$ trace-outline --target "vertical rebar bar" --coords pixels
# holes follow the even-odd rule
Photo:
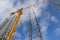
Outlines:
[[[35,18],[36,24],[38,29],[39,35],[40,40],[42,40],[42,33],[41,33],[39,24],[36,17],[35,12],[33,13]]]
[[[29,40],[32,40],[32,29],[31,18],[31,14],[29,14]]]

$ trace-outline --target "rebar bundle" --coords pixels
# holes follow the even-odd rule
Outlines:
[[[32,25],[35,25],[31,23],[33,22],[31,18],[31,14],[29,14],[29,40],[30,40],[34,39],[32,37],[34,31],[32,31],[35,26]],[[36,17],[35,13],[32,15],[34,15],[34,19],[36,23],[37,28],[35,30],[37,29],[39,34],[39,36],[38,34],[39,40],[42,40],[42,36],[39,24]]]

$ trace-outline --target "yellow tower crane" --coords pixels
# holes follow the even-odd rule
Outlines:
[[[9,33],[8,34],[7,40],[11,40],[13,37],[15,31],[18,24],[18,22],[20,18],[20,17],[22,14],[22,9],[21,9],[16,12],[18,13],[17,16],[12,25],[12,27]],[[13,15],[15,13],[10,14]]]
[[[18,13],[17,16],[12,25],[12,27],[9,33],[8,34],[7,40],[11,40],[13,37],[15,31],[18,24],[18,22],[20,18],[20,17],[22,14],[22,10],[27,8],[31,8],[29,7],[39,5],[40,2],[36,3],[38,4],[33,4],[26,7],[22,8],[21,9],[17,11],[12,13],[11,15],[15,14],[17,12]]]
[[[40,5],[41,2],[37,2],[36,4],[33,4],[26,7],[24,7],[15,12],[11,13],[12,16],[13,14],[17,13],[17,15],[15,19],[12,24],[11,28],[7,36],[7,40],[12,40],[13,37],[18,24],[20,18],[22,14],[22,10],[28,8],[32,7],[30,6],[35,6]]]

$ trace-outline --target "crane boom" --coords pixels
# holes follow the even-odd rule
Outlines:
[[[8,34],[7,40],[11,40],[12,39],[14,35],[13,35],[15,31],[18,24],[18,22],[20,18],[20,17],[22,14],[22,9],[18,10],[18,13],[16,18],[12,25],[12,27],[9,33]]]

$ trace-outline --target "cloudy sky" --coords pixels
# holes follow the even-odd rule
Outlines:
[[[23,10],[23,16],[22,14],[17,28],[15,34],[13,38],[15,40],[28,40],[29,38],[28,33],[29,35],[29,23],[30,25],[29,20],[29,15],[31,17],[31,21],[33,29],[32,28],[34,35],[33,33],[33,38],[31,39],[35,40],[39,40],[38,33],[36,30],[37,30],[36,25],[36,23],[34,17],[34,13],[35,13],[37,20],[41,30],[39,31],[41,31],[43,40],[60,40],[60,10],[58,6],[54,5],[53,6],[50,2],[50,0],[0,0],[0,25],[4,20],[5,18],[9,17],[9,13],[10,13],[17,10],[18,9],[31,5],[36,3],[40,2],[39,5],[35,6],[31,6],[31,7]],[[57,0],[55,0],[55,1],[56,1]],[[60,0],[58,0],[58,1],[59,1]],[[35,38],[34,39],[34,37],[35,37]]]

